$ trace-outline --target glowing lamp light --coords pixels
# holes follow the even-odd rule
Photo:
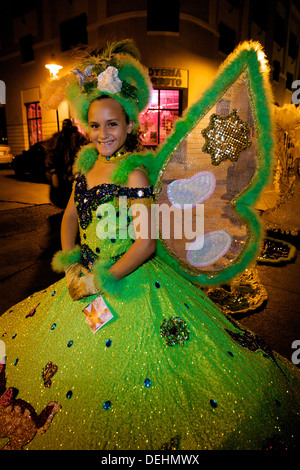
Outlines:
[[[57,77],[57,75],[60,69],[64,67],[61,66],[53,63],[51,64],[46,64],[45,66],[50,72],[50,78],[52,79],[56,79]]]

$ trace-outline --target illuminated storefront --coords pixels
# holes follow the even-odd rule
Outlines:
[[[149,75],[154,89],[153,90],[150,103],[146,111],[142,114],[140,119],[143,144],[146,146],[156,146],[162,143],[168,134],[172,131],[175,122],[178,117],[182,115],[183,105],[183,89],[188,89],[188,71],[176,68],[149,68]]]
[[[29,146],[31,146],[38,142],[40,142],[43,140],[42,133],[42,114],[40,104],[39,102],[32,103],[26,104],[27,118],[28,130]]]

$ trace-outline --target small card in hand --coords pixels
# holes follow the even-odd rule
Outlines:
[[[92,331],[94,333],[104,326],[107,322],[113,318],[113,316],[106,304],[102,296],[99,296],[92,302],[83,309],[83,313],[85,314],[86,320]]]

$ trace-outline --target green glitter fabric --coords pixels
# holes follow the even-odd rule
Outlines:
[[[177,123],[175,131],[156,154],[134,155],[120,163],[113,176],[113,184],[87,189],[83,176],[76,181],[75,199],[79,216],[82,264],[91,269],[99,263],[118,259],[134,242],[130,236],[121,236],[117,219],[114,227],[117,233],[103,239],[102,217],[120,207],[120,198],[125,195],[134,201],[138,195],[146,206],[152,201],[151,188],[126,188],[127,177],[133,169],[142,165],[149,173],[150,182],[157,196],[165,167],[174,150],[191,131],[211,106],[219,100],[224,90],[245,71],[245,81],[250,83],[254,119],[261,131],[258,136],[259,170],[249,186],[236,200],[236,211],[248,224],[250,237],[244,253],[231,265],[212,280],[207,274],[189,275],[159,241],[157,254],[123,279],[118,294],[107,292],[103,298],[113,317],[94,333],[86,321],[83,311],[97,296],[87,297],[78,301],[72,301],[64,278],[14,306],[0,317],[0,448],[10,449],[47,450],[232,450],[297,449],[300,445],[300,372],[292,363],[270,350],[264,342],[225,315],[193,282],[210,284],[231,279],[247,267],[257,253],[262,231],[257,216],[251,209],[270,174],[272,147],[270,116],[266,106],[268,89],[258,61],[259,46],[249,44],[238,49],[221,70],[211,89],[189,109],[185,117]],[[84,160],[76,167],[84,176],[96,158],[93,148],[87,147]],[[85,117],[90,103],[81,94],[75,105]],[[70,87],[69,92],[77,95],[78,90]],[[59,269],[70,260],[63,258]],[[219,168],[229,160],[222,158]],[[78,248],[70,255],[78,257]]]
[[[43,291],[34,294],[11,309],[0,318],[0,337],[5,345],[6,365],[0,366],[0,418],[0,446],[5,448],[78,450],[83,449],[127,450],[133,449],[155,450],[173,448],[182,450],[229,449],[262,449],[274,445],[291,448],[299,446],[299,371],[292,363],[270,351],[252,335],[241,330],[240,326],[226,317],[205,294],[156,256],[124,279],[119,296],[105,296],[105,301],[114,318],[94,334],[89,327],[82,311],[96,296],[74,301],[70,298],[64,278]],[[91,212],[92,218],[83,238],[84,242],[94,250],[104,248],[105,258],[116,253],[115,243],[96,239],[99,207]],[[42,418],[53,403],[57,404],[54,412],[48,416],[48,428],[42,433],[41,426]],[[128,239],[118,240],[118,250],[125,251],[128,247]],[[32,420],[27,417],[35,415],[36,429],[32,430]],[[16,398],[9,391],[13,389],[19,390]],[[114,196],[109,204],[117,204]],[[19,425],[8,427],[17,421]]]

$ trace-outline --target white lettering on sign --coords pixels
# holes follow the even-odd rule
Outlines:
[[[161,87],[184,88],[188,88],[188,71],[183,69],[173,68],[157,68],[151,67],[147,70],[149,70],[149,74],[151,81],[154,86]]]

